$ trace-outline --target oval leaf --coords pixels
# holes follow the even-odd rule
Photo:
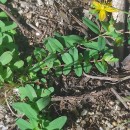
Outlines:
[[[62,59],[66,65],[72,64],[73,62],[73,60],[70,54],[69,53],[65,53],[62,55]]]
[[[21,113],[26,115],[29,119],[33,119],[33,118],[37,120],[38,118],[37,117],[38,113],[28,104],[20,102],[16,102],[18,103],[14,103],[13,102],[12,107],[19,112],[21,112]]]
[[[74,66],[74,70],[77,76],[80,77],[82,74],[82,66],[79,64],[75,64]]]
[[[11,61],[13,57],[12,58],[12,53],[9,51],[7,51],[3,53],[0,57],[0,61],[2,65],[6,65],[7,64],[11,62],[9,61]]]
[[[100,36],[98,38],[98,47],[100,51],[104,49],[106,45],[106,39],[104,37]]]
[[[53,53],[57,52],[55,51],[62,52],[63,51],[63,47],[61,43],[56,39],[52,38],[48,38],[47,42],[46,43],[46,48],[47,48],[49,52]]]
[[[70,49],[69,50],[69,54],[71,54],[71,56],[72,56],[74,61],[77,61],[78,59],[78,49],[74,47]]]
[[[40,111],[46,107],[49,103],[51,101],[50,97],[43,97],[45,98],[40,98],[36,103],[39,110]]]
[[[16,123],[21,130],[32,130],[33,129],[32,125],[28,122],[20,118],[20,119],[17,120]]]
[[[67,119],[67,117],[66,116],[62,116],[58,118],[49,123],[49,125],[45,128],[48,130],[61,130],[65,123],[66,123]]]
[[[23,67],[24,63],[22,60],[20,60],[16,62],[15,61],[14,66],[19,69],[22,67]]]
[[[97,25],[87,18],[83,18],[83,23],[90,29],[95,33],[98,34],[100,34],[100,31]]]
[[[107,74],[108,67],[106,63],[104,62],[95,62],[95,65],[96,67],[100,72],[105,74],[106,72]]]

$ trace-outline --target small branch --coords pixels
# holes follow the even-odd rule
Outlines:
[[[24,28],[18,21],[10,12],[6,6],[2,4],[0,4],[0,9],[4,11],[12,20],[16,23],[21,30],[24,35],[24,30],[25,32]]]
[[[30,23],[28,22],[26,22],[29,26],[41,35],[42,33],[40,30]]]
[[[9,109],[12,114],[13,115],[17,117],[20,117],[18,115],[14,113],[9,104],[7,99],[6,90],[4,95],[5,97],[5,101]]]
[[[126,103],[120,96],[116,91],[116,89],[115,91],[112,87],[111,90],[118,100],[123,104],[126,109],[130,109],[129,108]]]
[[[107,77],[103,76],[105,77],[95,76],[89,75],[84,73],[84,77],[85,76],[89,78],[98,80],[109,81],[113,82],[113,84],[115,84],[120,83],[129,79],[130,79],[130,76],[128,76],[121,78],[117,78]]]
[[[91,98],[96,97],[102,95],[103,95],[109,92],[110,89],[106,89],[108,90],[103,90],[98,92],[92,93],[88,93],[78,96],[64,96],[66,97],[58,96],[52,97],[51,101],[55,102],[58,101],[79,101],[89,99],[93,99]]]
[[[89,75],[84,73],[84,77],[85,76],[88,78],[99,80],[109,81],[114,82],[116,82],[120,80],[117,78],[105,77],[95,76]]]

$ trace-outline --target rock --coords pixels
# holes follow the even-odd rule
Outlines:
[[[114,106],[115,103],[112,101],[111,101],[108,103],[112,106]]]
[[[46,0],[46,4],[50,6],[52,6],[54,4],[54,0]]]
[[[1,112],[0,114],[0,119],[1,121],[4,117],[4,116]]]
[[[43,4],[42,0],[37,0],[37,2],[38,6],[44,5]]]
[[[8,130],[8,127],[4,126],[5,125],[0,125],[1,130]]]
[[[86,116],[88,112],[86,109],[83,109],[82,113],[81,111],[81,116]]]
[[[117,122],[113,121],[112,124],[115,128],[117,126]]]
[[[77,126],[76,130],[83,130],[82,127],[78,126]]]
[[[130,70],[130,53],[122,62],[123,69],[126,70]]]
[[[32,13],[30,12],[29,12],[24,15],[28,18],[26,19],[31,19],[32,17]]]

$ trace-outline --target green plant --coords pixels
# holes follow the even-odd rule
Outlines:
[[[42,73],[40,74],[45,75],[49,72],[53,71],[58,76],[62,74],[67,75],[73,70],[77,76],[81,76],[83,72],[88,73],[94,68],[96,67],[101,73],[107,73],[108,67],[109,64],[118,61],[118,59],[113,57],[113,50],[107,43],[108,38],[112,40],[111,43],[114,47],[114,45],[119,45],[123,39],[122,34],[117,32],[113,25],[113,21],[108,22],[110,23],[104,22],[102,22],[100,27],[93,22],[87,18],[83,18],[83,22],[91,31],[97,35],[95,38],[85,38],[77,35],[61,36],[62,35],[56,33],[53,38],[51,37],[46,38],[43,43],[44,48],[35,48],[33,56],[27,58],[29,70],[29,74],[35,79],[37,79],[37,73]],[[30,65],[33,63],[33,66]]]
[[[7,1],[8,0],[0,0],[0,3],[5,4]]]
[[[45,115],[46,109],[51,100],[50,95],[54,90],[53,86],[47,89],[40,88],[39,86],[36,86],[28,84],[24,87],[19,87],[19,91],[21,100],[21,102],[16,102],[12,104],[12,106],[18,113],[23,114],[23,118],[18,118],[16,121],[16,123],[21,130],[61,130],[65,123],[67,119],[66,116],[62,116],[57,118],[52,121],[48,120],[46,114]],[[26,119],[25,117],[26,115]],[[23,101],[25,102],[22,102]]]
[[[5,12],[1,11],[0,14],[0,20],[1,18],[0,23],[0,84],[1,84],[5,82],[11,82],[15,79],[15,75],[17,71],[23,67],[24,63],[19,57],[19,53],[16,43],[15,45],[14,36],[16,33],[15,28],[17,27],[16,23],[13,22],[9,20],[9,19]],[[1,0],[0,2],[4,3],[7,1],[5,0]]]

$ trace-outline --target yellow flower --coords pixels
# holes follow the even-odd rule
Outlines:
[[[99,19],[100,21],[104,21],[107,16],[107,12],[111,12],[109,13],[120,11],[117,9],[113,8],[111,2],[108,2],[106,1],[102,3],[98,2],[95,0],[92,2],[92,8],[93,6],[94,10],[98,11],[99,15]]]

